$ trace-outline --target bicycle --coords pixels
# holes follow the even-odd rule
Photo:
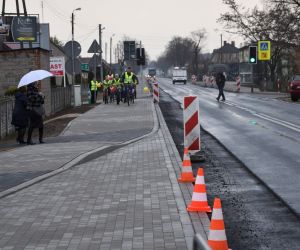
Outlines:
[[[108,104],[108,88],[104,88],[103,91],[103,102],[106,104]]]
[[[128,85],[125,85],[124,89],[125,91],[125,95],[126,101],[129,107],[131,101],[131,103],[134,103],[134,88],[132,84]]]

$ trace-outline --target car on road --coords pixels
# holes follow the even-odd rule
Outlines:
[[[290,95],[292,101],[297,101],[300,97],[300,74],[295,74],[289,82],[288,87]]]

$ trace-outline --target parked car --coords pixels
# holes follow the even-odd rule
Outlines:
[[[291,99],[293,101],[297,101],[300,97],[300,74],[295,74],[289,82],[288,88],[290,93]]]

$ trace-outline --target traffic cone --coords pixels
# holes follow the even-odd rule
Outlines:
[[[195,177],[193,175],[191,162],[190,157],[188,152],[188,148],[185,148],[184,151],[184,155],[182,164],[182,168],[181,175],[178,180],[180,182],[195,182]]]
[[[204,179],[204,173],[203,168],[199,168],[198,171],[196,180],[194,188],[194,191],[192,196],[192,200],[190,204],[187,208],[187,211],[192,212],[211,212],[211,207],[208,205],[206,191],[206,187]]]
[[[221,200],[219,198],[215,198],[214,203],[213,212],[212,214],[210,227],[208,239],[208,244],[211,248],[213,250],[227,250],[229,249],[225,232],[225,229],[223,217],[221,204]]]

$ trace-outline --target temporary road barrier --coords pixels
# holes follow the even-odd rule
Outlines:
[[[201,150],[200,141],[200,129],[199,108],[199,104],[198,97],[196,96],[188,96],[184,97],[184,108],[183,112],[184,120],[184,147],[187,147],[190,152],[194,153]]]
[[[222,210],[221,204],[221,200],[219,198],[215,198],[214,203],[213,211],[211,219],[210,228],[208,238],[208,244],[211,248],[213,250],[229,250],[226,236]]]
[[[194,191],[192,196],[192,200],[190,204],[187,208],[187,211],[192,212],[211,212],[211,208],[208,204],[207,200],[206,187],[204,179],[204,172],[203,168],[198,168],[198,173],[196,179],[195,185],[194,187]]]
[[[180,182],[193,182],[195,181],[195,177],[193,175],[191,162],[188,150],[186,147],[184,150],[184,154],[183,158],[182,167],[181,175],[178,180]]]
[[[159,90],[158,83],[156,82],[154,83],[153,84],[153,101],[159,103]]]
[[[241,80],[240,76],[237,76],[236,79],[236,87],[237,87],[236,91],[239,92],[240,92],[240,88]]]

